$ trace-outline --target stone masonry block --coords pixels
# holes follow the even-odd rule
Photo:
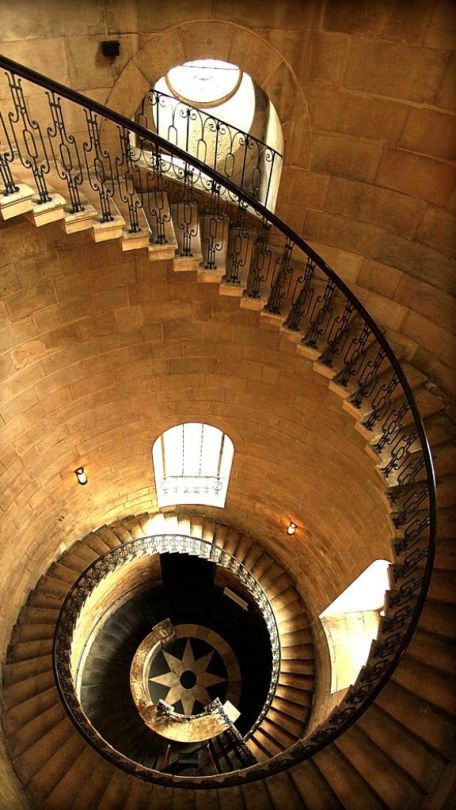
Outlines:
[[[429,206],[424,215],[416,236],[418,240],[427,244],[437,249],[454,256],[456,253],[456,215],[441,208]]]
[[[55,303],[57,299],[54,287],[51,282],[45,282],[26,289],[26,290],[18,292],[7,298],[5,302],[7,310],[12,321],[15,321],[26,317],[34,312],[49,306]]]
[[[455,183],[456,173],[454,169],[443,163],[424,156],[398,149],[386,149],[380,163],[376,177],[377,186],[385,186],[415,196],[437,205],[445,206],[449,199]]]
[[[315,130],[333,131],[366,138],[396,143],[403,130],[409,108],[407,104],[387,99],[326,87],[311,87],[310,95],[311,99],[311,116]]]
[[[398,144],[402,148],[451,161],[456,158],[456,116],[442,113],[434,110],[412,108],[409,113],[405,127]]]
[[[414,234],[423,214],[426,204],[407,195],[384,189],[378,188],[369,184],[356,182],[340,178],[332,178],[325,205],[330,212],[372,223],[393,231],[403,236],[411,238]]]
[[[448,55],[402,43],[394,43],[383,40],[352,39],[344,81],[347,88],[388,96],[392,98],[431,103],[435,100],[446,70]]]
[[[311,41],[311,46],[312,50],[309,77],[310,82],[319,82],[336,86],[340,83],[345,65],[346,56],[349,40],[348,36],[335,33],[315,33]]]
[[[314,171],[342,176],[353,179],[370,181],[375,177],[382,153],[381,147],[376,144],[362,142],[357,138],[340,134],[316,134],[313,139],[312,146],[311,163],[310,168]]]

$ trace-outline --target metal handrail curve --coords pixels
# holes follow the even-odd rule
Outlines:
[[[411,528],[404,540],[394,545],[398,554],[413,549],[397,573],[398,581],[402,575],[404,587],[400,589],[400,606],[412,594],[418,594],[413,605],[409,604],[403,609],[407,615],[407,626],[403,634],[393,634],[377,653],[378,660],[365,675],[364,684],[347,699],[349,706],[341,711],[336,710],[329,718],[327,727],[310,737],[308,744],[295,744],[286,752],[253,769],[229,778],[233,784],[247,780],[261,778],[314,754],[349,728],[374,701],[389,679],[401,659],[417,625],[426,597],[430,582],[435,550],[437,501],[434,467],[425,427],[409,383],[399,360],[376,322],[350,289],[329,265],[297,234],[284,222],[247,192],[203,162],[156,134],[101,104],[5,57],[0,56],[0,67],[13,74],[90,111],[92,117],[99,116],[115,124],[125,132],[134,134],[140,141],[153,144],[157,150],[162,150],[211,180],[214,189],[222,187],[239,203],[240,212],[250,211],[258,215],[258,221],[275,227],[285,239],[284,266],[294,246],[304,253],[310,262],[327,277],[328,298],[336,288],[346,300],[347,311],[355,310],[367,332],[375,338],[383,358],[387,359],[393,372],[394,385],[399,385],[405,397],[407,407],[412,417],[426,475],[427,487],[424,495],[412,496],[413,509],[407,516]],[[419,524],[416,509],[425,497],[428,503],[428,513],[424,522]],[[430,529],[426,549],[416,549],[417,539],[424,527]],[[426,558],[418,581],[414,576],[406,583],[406,577],[417,570],[418,561]],[[388,625],[395,628],[400,621],[399,609]],[[399,458],[409,451],[410,442],[399,448]],[[404,427],[396,414],[396,428]],[[406,486],[416,478],[405,476]],[[321,325],[316,319],[313,327],[318,331]],[[229,784],[226,775],[222,784]],[[278,290],[279,298],[282,292],[279,284]],[[404,522],[401,516],[398,526]],[[380,443],[379,452],[385,444]],[[391,440],[391,431],[386,438]]]

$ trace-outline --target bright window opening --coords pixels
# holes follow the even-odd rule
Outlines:
[[[215,60],[197,60],[173,68],[155,84],[154,90],[174,96],[176,100],[172,103],[162,103],[158,112],[160,117],[159,125],[162,131],[174,127],[178,144],[184,148],[187,130],[187,121],[178,102],[182,102],[198,108],[236,128],[245,132],[250,132],[255,112],[255,91],[252,79],[235,65]],[[196,117],[190,120],[192,131],[200,136],[200,121]],[[206,126],[206,139],[211,135],[211,126]],[[231,143],[225,138],[227,152]]]
[[[206,59],[208,60],[197,60],[177,66],[168,71],[166,78],[167,85],[172,94],[184,101],[195,106],[213,106],[223,103],[235,93],[241,83],[243,75],[241,70],[236,65],[218,60]]]
[[[385,560],[376,560],[344,591],[319,615],[327,638],[331,661],[331,693],[344,689],[354,683],[362,666],[366,663],[372,642],[377,637],[380,620],[380,616],[384,606],[385,592],[389,589],[388,572],[389,561]]]
[[[218,428],[204,423],[186,423],[172,427],[163,433],[154,443],[152,452],[158,503],[159,508],[179,504],[203,504],[224,507],[234,451],[234,447],[230,438]]]

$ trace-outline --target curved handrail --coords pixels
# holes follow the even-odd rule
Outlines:
[[[273,226],[285,240],[285,248],[268,305],[270,311],[279,313],[286,273],[291,284],[289,261],[292,249],[296,247],[306,255],[308,261],[306,273],[317,267],[327,278],[325,294],[320,299],[324,303],[312,325],[313,335],[322,333],[319,315],[333,311],[327,305],[336,288],[346,301],[346,308],[336,331],[337,340],[345,334],[351,311],[355,311],[364,324],[362,336],[358,341],[342,376],[345,386],[360,357],[364,358],[368,337],[373,337],[380,348],[373,366],[379,370],[378,357],[387,359],[393,372],[393,378],[380,394],[366,425],[369,430],[381,413],[383,436],[376,446],[379,452],[395,438],[404,426],[403,417],[407,412],[411,413],[423,463],[406,469],[402,480],[398,477],[400,491],[417,482],[417,473],[424,465],[427,484],[425,491],[407,497],[404,508],[397,519],[397,526],[406,526],[404,538],[393,545],[398,557],[405,551],[409,552],[397,572],[398,594],[391,603],[399,608],[390,617],[387,609],[383,627],[391,634],[374,654],[379,660],[363,669],[342,710],[336,710],[330,717],[326,728],[311,735],[309,743],[297,743],[284,754],[278,755],[248,777],[255,779],[278,770],[315,753],[353,724],[383,689],[401,659],[417,625],[430,582],[435,549],[436,523],[436,483],[431,453],[424,425],[409,383],[399,361],[380,328],[351,290],[302,238],[251,195],[187,152],[125,117],[90,99],[4,57],[0,57],[0,66],[15,76],[31,81],[55,96],[62,97],[89,111],[87,126],[97,127],[97,115],[118,126],[121,139],[132,133],[143,142],[154,145],[157,150],[180,160],[185,168],[181,176],[187,191],[192,187],[191,172],[195,170],[211,181],[214,197],[222,186],[238,204],[239,219],[237,229],[243,232],[246,211],[253,211],[267,229]],[[14,145],[10,141],[4,120],[0,117],[7,140],[7,151],[0,155],[0,175],[5,181],[5,194],[13,193],[13,182],[8,179],[9,164],[14,158]],[[104,221],[109,220],[109,200],[113,193],[106,179],[98,177]],[[387,466],[386,475],[397,466],[398,459],[409,458],[408,452],[412,442],[408,440],[397,448],[396,457]],[[300,316],[300,294],[306,291],[304,275],[297,280],[297,297],[293,299],[293,305]],[[37,171],[34,175],[42,202],[47,200],[43,174]],[[393,393],[399,386],[405,398],[405,406],[394,410]],[[428,515],[419,523],[417,508],[426,499],[428,503]],[[429,529],[428,545],[422,549],[416,547],[424,529]],[[237,778],[224,776],[223,785],[245,780],[247,772],[241,772]],[[363,380],[363,388],[372,391],[372,375],[370,371]],[[424,571],[417,579],[418,563],[425,558]],[[25,103],[20,99],[16,107],[22,114]],[[240,283],[236,273],[232,282]],[[406,602],[411,598],[415,600],[413,606]],[[15,118],[12,112],[9,117],[10,123]],[[332,338],[331,353],[336,344]],[[15,85],[12,89],[13,98],[17,89]],[[296,328],[296,319],[290,328]]]
[[[198,538],[174,534],[150,535],[130,540],[104,553],[89,565],[79,576],[69,590],[63,602],[56,624],[53,643],[53,667],[57,688],[70,718],[74,724],[92,746],[117,765],[146,779],[168,785],[181,781],[186,785],[195,783],[195,787],[202,787],[202,780],[215,777],[177,777],[146,767],[134,762],[107,742],[93,725],[79,701],[76,686],[76,673],[72,671],[72,650],[74,630],[87,599],[106,576],[116,571],[124,564],[137,559],[163,553],[188,553],[217,564],[238,576],[243,585],[252,597],[262,616],[269,634],[271,649],[271,677],[268,692],[259,715],[243,739],[248,739],[261,724],[268,712],[275,693],[280,672],[281,660],[278,625],[272,607],[262,586],[250,571],[235,557],[211,542]]]
[[[236,182],[237,187],[249,193],[270,209],[274,208],[282,166],[282,154],[259,138],[181,99],[158,90],[151,88],[145,96],[135,115],[135,121],[149,130],[165,138],[169,142],[184,145],[185,151],[197,158],[204,154],[204,163],[219,172],[226,178]],[[149,109],[152,114],[150,120]]]
[[[235,129],[240,134],[246,138],[251,139],[262,146],[267,148],[277,156],[282,158],[283,154],[263,141],[259,138],[225,121],[225,120],[206,112],[206,110],[198,107],[173,95],[159,91],[151,87],[145,97],[146,99],[150,93],[154,93],[159,98],[166,98],[177,104],[181,104],[190,109],[198,113],[202,113],[205,117],[209,118],[226,127]]]

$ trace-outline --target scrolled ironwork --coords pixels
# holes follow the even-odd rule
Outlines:
[[[350,692],[354,699],[340,724],[322,729],[271,760],[235,774],[221,774],[209,778],[160,776],[164,784],[198,787],[220,787],[261,778],[310,756],[344,732],[376,698],[398,664],[416,628],[430,582],[435,545],[436,525],[436,493],[434,469],[425,428],[409,383],[399,361],[381,329],[351,290],[307,243],[265,206],[257,175],[251,176],[248,157],[244,159],[243,189],[231,163],[234,152],[230,145],[223,153],[228,157],[225,176],[218,159],[199,143],[196,150],[206,161],[176,145],[172,130],[168,139],[88,98],[2,56],[0,62],[12,89],[13,109],[1,117],[0,177],[4,187],[1,203],[16,192],[15,162],[29,169],[38,198],[44,203],[48,196],[46,181],[50,173],[49,142],[54,145],[60,170],[70,166],[67,158],[59,157],[58,143],[67,143],[73,128],[65,124],[67,108],[77,111],[87,130],[75,135],[74,150],[82,156],[82,183],[77,182],[80,163],[73,157],[74,183],[79,192],[90,186],[98,194],[102,221],[110,222],[113,199],[129,206],[119,194],[126,177],[134,176],[135,190],[147,220],[152,223],[153,241],[158,245],[166,243],[166,226],[170,221],[166,195],[178,202],[191,195],[204,213],[216,209],[218,216],[226,215],[242,232],[245,244],[263,228],[268,234],[266,252],[274,244],[291,244],[298,278],[284,323],[312,345],[325,335],[336,334],[334,300],[353,306],[353,315],[361,326],[343,348],[343,367],[334,380],[344,387],[353,384],[352,404],[365,410],[363,427],[371,433],[378,454],[393,446],[406,429],[417,433],[413,444],[401,455],[394,486],[387,489],[391,504],[398,505],[400,528],[408,545],[394,550],[394,563],[401,565],[402,556],[427,549],[426,556],[409,558],[409,565],[386,600],[384,624],[380,633],[392,632],[398,642],[382,648],[385,656],[379,669],[371,656],[364,672],[370,672],[369,689],[359,692],[364,671]],[[47,122],[34,122],[22,100],[19,81],[26,81],[59,98],[65,132],[56,127],[51,108]],[[62,639],[68,641],[78,601],[85,589],[107,574],[102,560],[93,568],[92,577],[82,580],[66,604],[68,618],[62,625]],[[248,295],[270,297],[273,274],[266,277],[260,262],[251,279]],[[225,282],[246,285],[248,268],[235,257]],[[404,505],[408,493],[422,477],[427,496]],[[207,127],[221,152],[224,133],[221,122],[212,122]],[[141,776],[135,763],[126,763],[112,750],[108,756],[126,770]],[[234,141],[238,154],[250,156],[251,140]],[[326,299],[316,304],[317,275],[325,283]],[[226,562],[226,554],[213,547],[206,558]],[[130,147],[123,139],[125,161],[122,157],[122,138],[128,133]],[[62,685],[62,692],[71,704],[71,694]],[[62,652],[56,649],[56,665],[62,661]],[[136,199],[129,185],[129,195],[136,205]],[[239,576],[249,575],[240,569]]]
[[[108,575],[130,561],[155,554],[176,553],[185,553],[212,560],[241,578],[244,586],[251,595],[262,615],[270,637],[272,668],[268,693],[260,713],[244,739],[251,737],[267,715],[276,690],[280,671],[280,649],[278,629],[272,608],[261,585],[243,563],[225,551],[204,540],[184,535],[171,534],[147,536],[129,541],[107,552],[95,561],[83,572],[67,594],[61,609],[55,632],[53,650],[54,669],[58,688],[71,717],[89,742],[111,760],[113,748],[105,741],[93,726],[80,705],[76,692],[75,675],[72,671],[71,656],[73,637],[82,608],[95,587],[101,583]],[[140,766],[136,762],[135,766],[144,778],[150,777],[154,781],[159,781],[160,772]],[[116,751],[116,763],[128,770],[128,759]]]
[[[256,137],[174,96],[151,88],[144,98],[136,115],[136,121],[143,126],[175,145],[180,146],[193,157],[217,171],[226,179],[231,180],[242,190],[250,194],[268,208],[272,202],[272,187],[278,185],[282,162],[282,155],[276,150]],[[222,186],[221,192],[237,202],[237,196]],[[198,172],[198,181],[205,183],[204,173]]]

